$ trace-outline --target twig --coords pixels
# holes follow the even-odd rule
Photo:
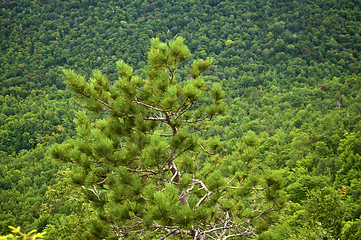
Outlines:
[[[186,108],[182,110],[179,114],[174,120],[176,120],[180,117],[193,106],[194,102],[190,102],[192,103]]]
[[[107,107],[111,109],[113,108],[108,104],[99,99],[96,99],[96,101],[101,103]]]
[[[207,120],[205,119],[209,117],[207,116],[201,119],[191,120],[182,120],[182,122],[191,123],[199,122],[202,121]]]
[[[133,100],[133,102],[138,104],[152,109],[160,112],[163,112],[163,110],[152,106],[138,101],[137,100]]]
[[[209,152],[198,142],[197,142],[200,147],[207,153],[211,155],[215,155],[216,153]]]

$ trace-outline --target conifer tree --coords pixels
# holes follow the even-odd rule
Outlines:
[[[53,158],[73,165],[72,180],[84,190],[85,200],[91,202],[99,218],[89,221],[89,230],[95,239],[226,239],[242,236],[251,237],[268,225],[273,211],[279,208],[282,197],[280,182],[274,173],[266,174],[264,179],[260,176],[255,167],[258,141],[255,135],[249,134],[235,147],[236,151],[225,159],[226,166],[221,165],[220,157],[216,154],[222,143],[219,138],[203,139],[211,119],[225,111],[224,94],[219,83],[215,83],[208,91],[208,84],[199,76],[211,67],[212,59],[196,59],[191,66],[189,79],[178,79],[176,73],[182,63],[191,56],[181,37],[167,43],[163,43],[156,39],[152,39],[149,53],[145,80],[134,74],[133,69],[122,61],[116,63],[119,79],[113,82],[97,70],[93,71],[93,77],[90,81],[70,70],[65,70],[66,84],[84,104],[87,111],[80,112],[77,121],[77,139],[54,147],[52,151]]]

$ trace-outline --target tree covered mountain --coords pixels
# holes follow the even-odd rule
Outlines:
[[[77,1],[36,1],[22,0],[0,2],[0,105],[0,156],[1,160],[0,183],[1,208],[0,217],[1,235],[9,232],[8,225],[20,225],[26,230],[47,228],[49,239],[66,238],[80,233],[69,229],[76,225],[85,224],[81,216],[94,210],[83,202],[68,201],[65,192],[74,197],[77,193],[65,186],[66,180],[54,180],[54,173],[60,170],[64,171],[72,165],[60,166],[48,158],[48,150],[53,144],[76,138],[74,119],[81,103],[73,100],[70,92],[64,85],[63,69],[72,69],[87,78],[91,77],[94,69],[98,69],[112,81],[118,79],[116,62],[121,59],[134,68],[134,72],[145,78],[150,39],[156,37],[165,42],[181,36],[193,55],[176,72],[176,78],[187,80],[192,62],[199,58],[213,57],[213,66],[202,75],[206,82],[219,83],[224,90],[228,111],[212,121],[205,137],[218,137],[224,143],[219,153],[222,161],[231,166],[235,160],[230,156],[235,152],[237,143],[250,131],[255,132],[259,140],[258,168],[283,171],[285,175],[283,183],[289,202],[281,212],[279,221],[259,236],[268,239],[310,239],[320,237],[319,228],[329,234],[323,238],[359,239],[361,233],[360,154],[361,103],[360,99],[361,77],[360,55],[361,47],[361,1],[322,0],[310,1],[263,1],[259,0],[245,1],[103,1],[99,0]],[[55,205],[54,209],[45,207],[41,208],[42,204]],[[61,228],[65,235],[59,234]]]

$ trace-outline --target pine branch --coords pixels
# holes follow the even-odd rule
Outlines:
[[[229,235],[224,237],[222,240],[227,240],[225,239],[233,238],[235,237],[248,235],[249,236],[254,236],[258,238],[258,235],[255,234],[254,230],[251,230],[251,227],[248,228],[244,231],[241,233]]]
[[[217,154],[215,153],[209,152],[198,142],[197,141],[198,144],[204,151],[205,152],[208,154],[213,155]]]
[[[150,173],[154,175],[158,174],[159,172],[160,171],[155,171],[147,169],[140,170],[136,169],[127,168],[128,171],[133,172],[143,173],[145,172]]]
[[[183,101],[181,105],[180,103],[180,107],[179,105],[178,109],[172,114],[176,115],[181,108],[182,110],[183,106],[188,102],[186,100],[188,99],[184,100],[184,103]]]
[[[164,240],[165,239],[172,234],[178,235],[176,234],[180,232],[178,230],[174,230],[169,232],[159,240]]]
[[[191,123],[200,122],[206,120],[209,116],[207,116],[205,117],[200,119],[192,120],[183,120],[181,121],[187,123]],[[210,117],[210,119],[208,121],[212,119]]]
[[[264,190],[268,189],[269,186],[268,186],[264,188],[252,188],[253,190],[260,191],[266,191]]]
[[[163,112],[163,110],[152,106],[141,102],[136,100],[133,100],[133,102],[138,104],[149,108],[160,112]]]
[[[156,118],[148,117],[143,117],[144,120],[161,121],[164,122],[166,121],[166,118],[162,118],[154,117]]]
[[[135,116],[133,115],[127,114],[124,110],[120,104],[119,106],[124,114],[128,117],[131,118],[135,118]]]
[[[160,134],[152,133],[152,134],[161,136],[170,137],[174,136],[174,134]],[[149,134],[151,134],[150,132]]]
[[[181,174],[179,170],[177,168],[173,160],[172,160],[170,164],[169,165],[171,172],[172,170],[173,176],[170,181],[172,181],[173,183],[174,179],[176,183],[178,183],[181,176]]]
[[[266,210],[261,212],[261,214],[260,214],[256,217],[253,219],[255,220],[259,218],[265,214],[269,212],[274,211],[277,209],[275,208],[270,208]]]
[[[168,69],[171,73],[172,74],[171,78],[167,72],[170,82],[171,85],[174,78],[175,73],[178,69],[181,63],[182,62],[180,62],[175,69],[172,70],[172,68],[171,70],[169,66]]]
[[[104,180],[98,183],[95,184],[100,185],[102,184],[106,182],[105,181],[109,178],[107,176]]]
[[[193,106],[194,102],[190,102],[192,103],[186,108],[182,110],[184,111],[180,112],[180,114],[175,118],[173,119],[176,120],[180,117]],[[176,113],[178,111],[177,109]]]
[[[174,160],[180,156],[180,155],[189,150],[194,146],[194,142],[192,145],[185,149],[176,156],[175,155]]]
[[[226,227],[230,221],[231,220],[229,216],[228,212],[226,212],[226,218],[224,222],[224,227]],[[225,236],[225,235],[227,231],[227,229],[224,229],[223,233],[219,236],[219,240],[220,239]]]
[[[200,190],[204,189],[207,193],[197,202],[196,207],[199,207],[206,198],[210,196],[213,192],[208,190],[208,189],[203,182],[204,181],[202,181],[198,179],[192,179],[192,183],[194,184],[198,184],[202,187],[198,190]]]
[[[95,101],[99,102],[110,109],[112,109],[112,107],[108,104],[99,99],[95,99]]]
[[[167,71],[168,80],[169,78],[169,82],[171,85],[173,78],[173,74],[171,77]],[[168,67],[169,71],[172,71],[169,69]],[[171,73],[172,75],[172,72]],[[164,87],[164,84],[163,85]]]
[[[238,172],[240,172],[245,164],[244,162],[243,162],[239,169],[238,169],[236,173],[234,173],[234,175],[231,179],[226,185],[227,186],[233,181],[236,176]],[[243,181],[242,182],[243,184]]]
[[[223,227],[213,228],[209,230],[204,231],[203,233],[210,233],[216,231],[228,229],[234,229],[239,227],[243,227],[241,226],[247,223],[249,223],[250,220],[245,220],[245,221],[241,223],[236,225],[224,226]]]

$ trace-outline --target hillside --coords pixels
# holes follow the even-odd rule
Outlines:
[[[361,61],[361,4],[360,0],[348,1],[325,0],[307,1],[219,1],[105,1],[100,0],[78,1],[3,1],[0,5],[0,102],[1,106],[0,121],[0,207],[0,234],[9,233],[7,225],[20,226],[27,230],[36,229],[41,232],[46,226],[53,239],[61,238],[60,229],[72,236],[79,234],[72,227],[83,224],[80,216],[86,213],[74,210],[83,203],[61,203],[62,191],[72,191],[61,184],[63,177],[56,180],[54,174],[59,170],[66,170],[70,165],[57,165],[48,157],[51,146],[76,137],[74,119],[81,103],[74,101],[70,92],[65,86],[62,69],[72,69],[88,78],[92,76],[92,71],[97,68],[111,80],[117,79],[116,61],[122,59],[141,75],[147,64],[146,60],[151,38],[157,37],[164,42],[182,36],[193,55],[177,72],[177,77],[184,80],[190,71],[189,64],[198,58],[213,57],[213,67],[204,74],[204,80],[221,84],[226,93],[227,113],[214,120],[207,136],[219,136],[224,143],[220,156],[231,164],[232,159],[228,155],[234,151],[236,143],[249,131],[255,132],[260,140],[259,168],[284,171],[284,182],[288,203],[282,212],[279,222],[261,235],[265,239],[316,239],[319,226],[336,239],[358,239],[361,233],[360,153],[361,127]],[[50,214],[44,203],[61,204]],[[55,193],[50,191],[45,195],[48,188],[60,191]]]

